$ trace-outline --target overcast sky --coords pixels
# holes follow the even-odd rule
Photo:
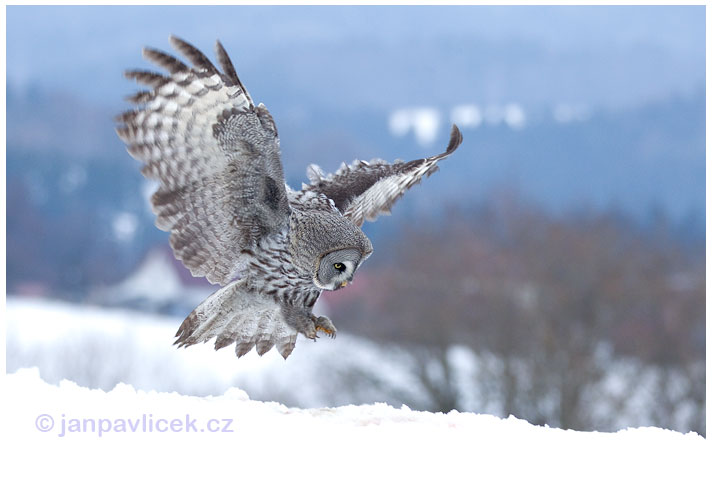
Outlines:
[[[204,49],[211,49],[215,39],[220,37],[240,68],[258,81],[247,81],[251,89],[272,88],[289,97],[313,87],[333,91],[333,99],[326,94],[325,103],[352,96],[351,91],[374,91],[354,99],[358,104],[379,103],[392,99],[397,108],[410,100],[402,93],[404,81],[430,82],[441,95],[434,100],[451,100],[446,94],[471,87],[492,101],[507,101],[503,94],[523,96],[534,91],[533,100],[549,101],[554,94],[577,96],[592,95],[591,101],[619,101],[687,91],[705,81],[705,7],[311,7],[255,7],[243,6],[197,7],[83,6],[77,7],[7,6],[7,78],[10,86],[38,85],[49,90],[62,90],[113,106],[122,95],[106,95],[118,88],[131,92],[120,72],[129,66],[145,66],[138,53],[144,44],[169,49],[167,37],[173,32]],[[284,86],[285,74],[292,81],[292,90]],[[443,69],[452,74],[439,84]]]

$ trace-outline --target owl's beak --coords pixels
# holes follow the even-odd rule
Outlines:
[[[340,284],[340,288],[343,288],[347,286],[348,285],[348,281],[344,281]]]

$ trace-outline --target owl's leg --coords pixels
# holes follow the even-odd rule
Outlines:
[[[329,318],[322,316],[318,317],[311,313],[311,310],[289,307],[285,307],[285,316],[288,324],[308,338],[313,339],[317,339],[317,331],[321,331],[334,338],[337,330]]]
[[[300,311],[297,313],[292,312],[288,315],[285,315],[289,324],[297,330],[297,332],[301,333],[308,338],[312,339],[316,339],[316,328],[313,314],[307,313],[304,311]]]

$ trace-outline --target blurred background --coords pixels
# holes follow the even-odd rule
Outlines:
[[[7,6],[7,370],[37,365],[45,381],[67,379],[108,390],[123,381],[141,389],[208,395],[239,385],[253,398],[306,407],[381,402],[434,411],[460,410],[523,418],[533,423],[580,430],[607,430],[650,425],[705,434],[705,7],[83,7]],[[215,288],[192,276],[172,258],[166,233],[156,230],[147,200],[153,189],[114,133],[113,117],[128,107],[122,100],[138,88],[121,76],[124,69],[148,66],[139,53],[147,45],[167,50],[172,32],[210,54],[217,37],[223,42],[252,98],[267,104],[279,127],[287,183],[298,189],[312,161],[328,171],[355,159],[415,159],[443,151],[451,122],[461,126],[465,143],[440,171],[408,193],[388,216],[364,227],[376,250],[348,289],[321,295],[320,313],[330,315],[341,332],[337,340],[300,341],[286,363],[274,350],[260,358],[253,352],[237,361],[231,349],[214,352],[209,344],[179,351],[171,346],[173,334],[184,317]]]

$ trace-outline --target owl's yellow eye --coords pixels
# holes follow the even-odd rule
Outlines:
[[[338,270],[342,270],[344,268],[344,264],[342,263],[335,263],[334,266],[335,269]]]

